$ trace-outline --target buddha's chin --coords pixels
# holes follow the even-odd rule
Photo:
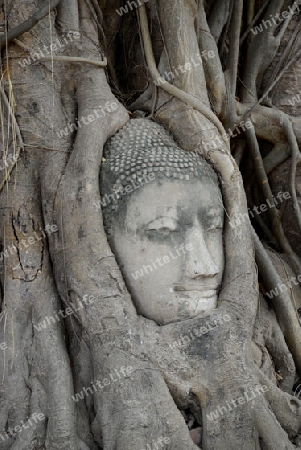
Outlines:
[[[171,295],[161,298],[161,302],[149,302],[148,305],[136,305],[138,310],[141,315],[156,322],[161,325],[165,325],[184,320],[195,318],[217,308],[218,292],[218,288],[204,291],[194,290],[189,290],[177,292],[177,295]],[[148,306],[152,304],[152,309]]]
[[[214,296],[201,298],[198,301],[197,307],[197,311],[205,311],[215,309],[217,306],[217,301],[218,297],[217,294],[212,295]]]
[[[189,291],[189,295],[185,295],[185,297],[178,297],[179,310],[180,316],[185,317],[183,316],[190,317],[194,317],[206,311],[215,309],[217,306],[218,295],[217,294],[217,290],[209,290],[204,292],[194,291]]]
[[[211,291],[212,295],[202,292],[203,293],[198,292],[198,296],[193,297],[191,291],[189,296],[181,297],[178,296],[169,302],[173,304],[172,313],[168,309],[168,304],[166,309],[165,307],[161,317],[147,317],[156,321],[161,324],[164,325],[189,319],[195,318],[204,314],[208,311],[213,310],[217,308],[217,303],[218,297],[216,289],[215,291]],[[174,308],[176,304],[176,312]]]

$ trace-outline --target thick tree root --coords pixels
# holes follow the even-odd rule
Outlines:
[[[258,377],[261,383],[267,386],[268,388],[264,394],[265,398],[271,407],[277,419],[281,426],[288,434],[290,438],[294,438],[301,433],[301,401],[278,388],[259,370],[258,373]]]
[[[39,9],[28,19],[23,22],[11,30],[7,33],[0,36],[0,49],[1,49],[10,42],[14,39],[18,37],[28,31],[55,8],[59,4],[60,0],[50,0],[49,2],[45,2],[45,4]]]
[[[269,310],[266,302],[261,295],[254,331],[253,340],[262,348],[266,347],[271,357],[276,370],[279,383],[282,389],[289,393],[291,393],[294,383],[296,375],[296,370],[292,355],[289,351],[282,332],[273,310]],[[269,367],[268,370],[274,371],[274,368]]]
[[[300,345],[301,339],[301,329],[296,312],[289,297],[286,292],[282,292],[273,297],[273,306],[276,312],[277,318],[283,331],[283,333],[289,349],[293,356],[298,373],[301,373],[301,349]],[[267,290],[270,291],[281,284],[281,280],[269,258],[267,253],[255,232],[253,230],[253,236],[256,249],[256,260],[259,271],[262,277]]]
[[[274,414],[267,408],[260,408],[256,415],[256,425],[259,433],[259,437],[263,440],[263,448],[266,450],[274,450],[279,448],[279,444],[281,449],[286,450],[295,450],[295,446],[289,441],[287,435],[276,420]]]
[[[159,85],[169,94],[188,104],[201,113],[211,122],[215,125],[217,129],[224,138],[225,130],[222,124],[210,108],[188,93],[167,82]],[[150,35],[148,26],[148,22],[145,4],[142,4],[142,6],[138,8],[141,32],[143,40],[146,59],[150,73],[154,82],[157,82],[162,77],[157,69],[153,53]],[[229,147],[229,143],[228,139],[225,139],[225,144],[228,149]]]

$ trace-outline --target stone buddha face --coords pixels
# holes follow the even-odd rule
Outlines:
[[[118,262],[138,313],[161,324],[165,324],[194,317],[217,306],[218,293],[222,280],[224,266],[223,233],[224,209],[216,175],[210,167],[200,156],[188,153],[178,148],[167,132],[159,125],[144,119],[131,121],[119,134],[120,140],[113,138],[109,144],[108,157],[105,162],[101,180],[101,190],[103,194],[104,216],[109,242]],[[126,146],[130,147],[118,157],[118,145],[124,150]],[[152,132],[157,133],[153,139],[149,139]],[[173,145],[168,145],[169,139]]]

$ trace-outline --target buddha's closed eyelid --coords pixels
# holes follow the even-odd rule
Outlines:
[[[179,228],[179,224],[178,221],[171,217],[164,216],[154,219],[146,225],[145,228],[146,231],[165,231],[163,230],[175,231]]]
[[[223,226],[219,225],[215,225],[217,226],[212,226],[206,229],[208,230],[205,231],[209,232],[212,232],[219,231],[223,230]]]
[[[221,215],[221,212],[214,209],[212,209],[209,211],[203,210],[198,213],[198,219],[200,223],[205,231],[213,231],[221,229],[223,229],[224,217],[223,212]]]
[[[223,229],[223,218],[221,217],[212,217],[211,221],[209,218],[208,224],[206,228],[207,231],[212,231],[219,230]]]

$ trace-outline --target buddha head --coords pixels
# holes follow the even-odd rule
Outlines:
[[[200,155],[182,150],[167,131],[160,125],[147,119],[133,119],[106,143],[100,181],[100,187],[105,228],[109,243],[118,263],[137,310],[139,314],[160,324],[165,324],[191,318],[217,307],[217,299],[222,280],[224,266],[223,233],[224,210],[217,176],[211,167]]]

